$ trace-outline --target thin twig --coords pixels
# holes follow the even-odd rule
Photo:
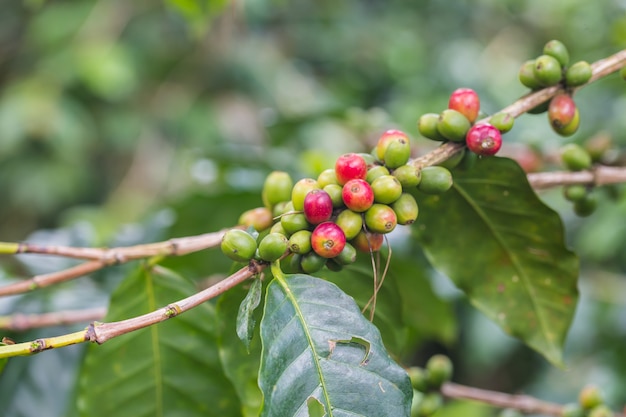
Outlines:
[[[107,310],[104,306],[81,310],[70,310],[39,314],[23,314],[19,313],[6,316],[0,316],[0,329],[20,332],[32,329],[60,325],[64,325],[101,320],[105,315]]]
[[[626,182],[626,167],[613,167],[600,165],[590,170],[571,172],[573,171],[561,171],[534,173],[529,173],[527,176],[529,182],[534,189],[539,190],[545,189],[557,186],[578,184],[592,186],[599,186]]]

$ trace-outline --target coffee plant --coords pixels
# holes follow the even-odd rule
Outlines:
[[[604,388],[580,379],[578,395],[555,403],[536,396],[475,387],[459,382],[458,354],[446,347],[450,309],[431,288],[429,279],[450,280],[475,309],[512,337],[556,368],[567,366],[565,344],[579,301],[580,260],[567,244],[563,220],[539,191],[556,187],[581,223],[609,201],[598,199],[598,193],[620,193],[615,187],[626,180],[626,170],[611,145],[597,136],[583,143],[563,139],[556,153],[534,153],[531,162],[522,153],[503,156],[508,132],[516,130],[516,119],[540,113],[553,134],[566,138],[578,133],[585,123],[578,92],[592,88],[600,80],[625,76],[626,49],[593,61],[574,61],[577,46],[546,38],[544,48],[510,75],[510,83],[519,83],[526,90],[521,97],[511,97],[509,106],[493,111],[473,88],[462,85],[450,92],[447,105],[413,115],[415,128],[402,130],[390,122],[383,128],[369,126],[357,148],[332,157],[324,156],[314,176],[299,175],[272,163],[254,191],[242,190],[213,199],[210,212],[219,226],[205,233],[191,229],[176,236],[108,247],[30,241],[0,243],[0,254],[26,262],[42,254],[59,268],[22,279],[3,279],[0,298],[16,300],[54,288],[64,288],[71,297],[87,296],[89,289],[69,285],[94,276],[90,285],[108,287],[108,308],[71,309],[56,304],[50,312],[27,315],[16,309],[0,319],[0,379],[12,376],[11,369],[18,361],[43,361],[78,344],[90,345],[75,359],[80,365],[75,388],[69,394],[71,415],[98,416],[400,416],[413,417],[471,415],[621,416],[618,405],[606,402]],[[224,4],[195,12],[180,2],[171,2],[179,13],[188,14],[190,30],[201,30],[199,16],[223,13]],[[203,256],[209,277],[202,282],[189,278],[186,260]],[[74,326],[72,331],[29,338],[27,330],[61,324]],[[462,399],[482,404],[472,411],[453,412]],[[416,358],[415,352],[428,338],[439,343]],[[0,405],[12,415],[27,415],[23,409]],[[120,271],[114,280],[97,279],[106,271]],[[237,194],[250,194],[244,207]],[[221,224],[222,218],[237,218],[233,224]],[[250,150],[238,149],[242,159]]]

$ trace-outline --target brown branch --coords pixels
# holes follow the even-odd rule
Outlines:
[[[97,307],[88,309],[71,311],[71,310],[40,314],[21,314],[19,313],[7,316],[0,316],[0,329],[20,332],[31,329],[60,325],[66,325],[92,321],[102,319],[106,313],[106,307]]]
[[[598,166],[590,170],[580,171],[575,172],[569,171],[541,172],[542,173],[529,173],[527,176],[529,182],[534,189],[539,190],[546,189],[557,186],[578,184],[592,186],[599,186],[626,182],[626,167]]]

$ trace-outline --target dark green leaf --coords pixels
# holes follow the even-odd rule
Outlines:
[[[417,236],[433,265],[452,279],[458,287],[466,293],[472,303],[510,334],[521,339],[553,363],[560,364],[562,360],[562,347],[574,313],[578,297],[577,283],[578,271],[578,258],[564,246],[563,226],[558,214],[541,202],[530,187],[522,170],[514,161],[503,158],[480,159],[470,171],[455,171],[453,189],[443,195],[431,196],[416,194],[420,208],[420,217],[416,226]]]
[[[268,285],[264,314],[261,324],[261,337],[263,345],[259,383],[264,395],[264,407],[261,415],[265,417],[280,416],[308,416],[308,399],[314,397],[323,405],[329,416],[409,416],[412,393],[412,389],[406,372],[389,357],[382,342],[378,329],[363,316],[355,302],[335,285],[324,280],[306,275],[291,275],[283,276],[275,272],[275,279]]]
[[[262,292],[262,283],[260,279],[254,279],[245,298],[242,302],[237,317],[237,334],[248,350],[252,339],[256,322],[254,316],[254,312],[260,303]]]
[[[80,413],[91,417],[104,416],[241,416],[241,405],[233,388],[223,372],[216,347],[215,313],[211,304],[205,303],[169,321],[112,339],[102,346],[90,345],[80,379],[78,404]],[[179,276],[159,267],[152,270],[142,268],[125,279],[112,296],[108,315],[105,320],[109,322],[128,318],[152,311],[191,294],[195,291],[194,286]]]

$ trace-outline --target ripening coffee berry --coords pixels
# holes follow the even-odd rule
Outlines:
[[[277,233],[270,233],[261,240],[258,246],[258,252],[261,259],[268,262],[273,262],[277,260],[287,252],[288,241],[285,235]]]
[[[591,167],[592,163],[591,157],[587,151],[582,147],[577,144],[571,143],[564,146],[560,149],[560,153],[562,161],[568,170],[577,171],[588,169]]]
[[[534,73],[535,60],[528,60],[522,64],[518,74],[520,82],[525,86],[533,90],[538,89],[542,87],[542,85],[536,77]]]
[[[437,128],[440,134],[450,141],[460,142],[465,140],[465,136],[471,125],[469,120],[461,113],[455,110],[447,109],[440,114]]]
[[[557,129],[553,127],[555,131],[559,134],[563,136],[570,136],[574,134],[578,129],[580,122],[580,116],[578,108],[576,108],[574,116],[571,122],[560,129]]]
[[[437,127],[439,119],[439,114],[433,113],[426,113],[419,117],[417,125],[418,130],[425,138],[437,141],[444,141],[447,139],[441,135],[438,130]]]
[[[343,186],[342,197],[345,205],[351,210],[357,212],[364,212],[374,203],[374,193],[369,183],[361,179],[352,179]]]
[[[480,101],[476,92],[469,88],[457,88],[451,95],[449,99],[448,108],[461,112],[472,124],[476,120],[480,109]]]
[[[406,140],[402,139],[395,140],[390,142],[386,148],[384,156],[383,161],[386,167],[390,169],[394,169],[403,165],[407,163],[410,157],[411,152],[410,145],[408,138]]]
[[[569,185],[563,187],[563,194],[565,199],[572,202],[578,201],[586,198],[588,191],[585,186],[576,184],[577,185]]]
[[[420,392],[428,392],[429,388],[427,381],[427,376],[428,372],[423,368],[413,366],[415,367],[411,367],[407,370],[413,389],[414,389]]]
[[[568,87],[572,87],[579,86],[584,84],[588,82],[591,78],[592,74],[592,70],[591,66],[588,62],[584,61],[578,61],[568,68],[565,73],[565,81]]]
[[[552,86],[558,84],[562,77],[562,67],[558,60],[552,56],[548,55],[542,55],[535,59],[534,67],[533,69],[535,78],[544,86]]]
[[[389,175],[389,170],[387,167],[380,165],[372,167],[368,170],[366,178],[366,181],[371,184],[375,179],[383,175]]]
[[[343,187],[337,184],[328,184],[322,189],[330,196],[332,203],[333,208],[343,207],[344,203],[343,202],[342,193]]]
[[[569,94],[562,93],[556,95],[550,100],[548,110],[548,117],[551,127],[557,132],[562,131],[564,127],[572,122],[576,113],[577,107],[573,99]]]
[[[231,259],[237,262],[247,262],[255,255],[257,248],[256,240],[251,235],[244,231],[239,229],[231,229],[226,232],[222,238],[220,247],[223,253]]]
[[[318,225],[313,231],[311,237],[311,243],[313,251],[323,258],[334,258],[342,251],[346,243],[346,238],[341,228],[332,222],[325,222]]]
[[[597,206],[597,199],[594,193],[587,193],[585,197],[582,199],[575,201],[573,205],[573,209],[575,214],[580,217],[586,217],[591,215],[596,210]]]
[[[324,170],[318,175],[317,182],[319,187],[323,189],[326,185],[333,184],[338,184],[337,178],[336,177],[335,170],[331,168]]]
[[[317,181],[311,178],[303,178],[295,183],[292,189],[291,194],[291,201],[293,205],[294,210],[298,211],[302,211],[304,207],[304,201],[306,196],[311,190],[316,189],[320,189]]]
[[[422,168],[422,179],[418,187],[419,190],[428,194],[440,194],[450,189],[453,183],[452,175],[448,169],[438,166],[430,166]]]
[[[346,243],[343,249],[333,260],[334,260],[341,265],[348,265],[356,262],[357,253],[355,248],[350,243]]]
[[[304,272],[308,274],[316,272],[322,269],[326,265],[327,258],[323,257],[319,255],[313,251],[312,251],[304,255],[300,258],[300,269]]]
[[[271,227],[273,223],[273,217],[272,212],[269,208],[265,207],[259,207],[257,208],[251,209],[244,212],[239,216],[238,224],[243,225],[247,227],[253,227],[257,231],[262,231],[266,229]]]
[[[374,194],[374,201],[378,203],[390,204],[397,200],[402,193],[402,186],[398,179],[391,175],[384,175],[377,178],[371,183],[371,187]]]
[[[415,188],[421,180],[421,170],[418,169],[411,165],[404,165],[399,167],[392,172],[392,175],[397,178],[401,185],[403,189]]]
[[[405,144],[406,146],[410,146],[410,141],[407,135],[402,131],[394,129],[391,129],[384,132],[380,137],[375,148],[374,153],[378,160],[383,161],[385,157],[385,153],[389,145],[393,142],[399,142]]]
[[[381,248],[384,241],[384,237],[383,234],[375,233],[368,231],[361,230],[353,240],[352,238],[351,244],[359,251],[367,253],[372,252],[378,252]]]
[[[361,214],[348,209],[347,209],[340,212],[334,222],[342,229],[347,240],[350,240],[357,236],[362,229],[363,223],[363,218]]]
[[[280,171],[273,171],[266,177],[262,191],[262,198],[264,205],[270,209],[280,202],[291,200],[291,194],[293,185],[293,181],[288,173]]]
[[[329,194],[325,190],[313,189],[305,196],[303,211],[304,209],[304,214],[308,222],[314,225],[321,223],[330,219],[333,209],[333,203]]]
[[[437,389],[445,382],[450,380],[453,372],[453,365],[449,358],[446,355],[438,354],[431,357],[426,364],[426,369],[428,372],[427,380],[430,387]]]
[[[403,193],[391,206],[395,213],[397,218],[397,223],[401,225],[406,225],[411,224],[417,219],[419,211],[417,203],[415,199],[412,195],[407,193]]]
[[[544,45],[543,52],[545,54],[554,57],[559,63],[561,67],[566,67],[569,62],[569,53],[565,45],[561,42],[557,40],[551,40]]]
[[[355,153],[349,153],[341,156],[336,160],[335,167],[335,172],[338,183],[342,185],[352,179],[365,179],[367,172],[367,163],[363,157]]]
[[[466,144],[471,151],[479,155],[486,156],[490,156],[496,154],[501,147],[502,143],[502,139],[500,131],[492,125],[487,123],[482,124],[477,124],[471,127],[467,133],[466,138]]]
[[[502,134],[506,133],[512,129],[514,124],[514,118],[509,114],[505,112],[499,112],[494,115],[489,119],[489,123],[498,129]]]
[[[397,224],[397,218],[393,209],[389,205],[376,203],[371,206],[364,214],[364,222],[368,230],[377,233],[385,234],[394,230]]]
[[[311,238],[312,232],[307,230],[301,230],[294,233],[289,237],[288,244],[288,248],[291,252],[299,254],[305,254],[311,251]]]
[[[586,410],[589,410],[604,403],[604,399],[600,390],[597,386],[593,385],[587,385],[580,391],[578,400],[580,405]]]

